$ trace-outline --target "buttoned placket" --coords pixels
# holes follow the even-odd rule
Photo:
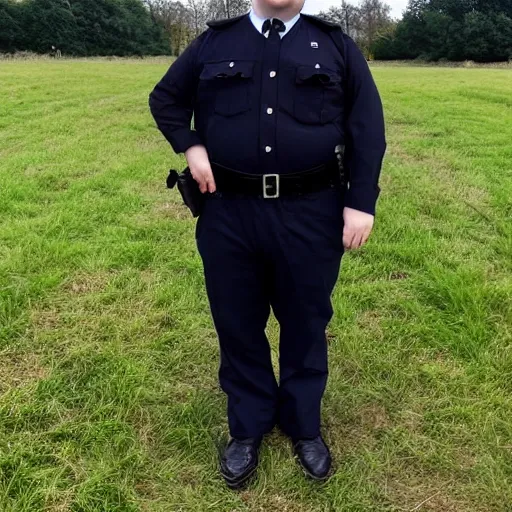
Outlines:
[[[260,160],[262,167],[261,173],[267,173],[277,168],[277,154],[275,146],[277,131],[277,109],[278,87],[279,74],[278,74],[281,40],[279,33],[275,29],[271,29],[265,41],[263,60],[261,98],[260,107],[262,110],[260,116]]]

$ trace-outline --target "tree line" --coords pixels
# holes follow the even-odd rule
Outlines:
[[[377,40],[392,30],[395,24],[390,15],[391,9],[389,5],[379,0],[361,0],[357,6],[344,0],[341,1],[340,5],[331,7],[328,11],[320,12],[319,16],[329,21],[339,24],[346,34],[353,38],[367,58],[370,59],[374,57],[374,50]]]
[[[166,0],[143,0],[150,13],[152,20],[163,27],[173,55],[179,55],[191,41],[206,29],[206,24],[209,20],[235,17],[248,12],[251,4],[249,0],[187,0],[185,4],[180,1]]]
[[[128,56],[133,55],[180,54],[190,41],[205,29],[207,20],[232,17],[248,12],[251,0],[0,0],[0,52],[30,51],[44,53],[60,50],[61,54],[73,56],[110,55]],[[512,0],[410,0],[402,20],[391,19],[389,5],[380,0],[360,0],[358,5],[340,0],[340,4],[320,13],[321,17],[339,24],[345,32],[355,40],[368,59],[396,59],[501,61],[512,59]]]
[[[0,52],[30,51],[40,53],[50,53],[53,47],[65,55],[78,56],[103,55],[153,55],[170,52],[162,27],[154,23],[140,0],[24,0],[20,1],[0,0]]]
[[[28,0],[0,0],[0,52],[11,52],[27,50],[39,53],[50,53],[54,50],[71,56],[108,55],[127,56],[131,55],[180,54],[188,44],[206,28],[206,22],[211,19],[228,18],[249,12],[251,0]],[[369,58],[378,35],[388,30],[393,23],[390,17],[390,7],[379,0],[361,0],[359,7],[342,0],[340,7],[334,7],[319,15],[329,20],[340,24],[348,34],[352,36]]]
[[[376,59],[419,59],[433,61],[444,60],[455,61],[470,60],[481,62],[507,61],[512,59],[512,0],[410,0],[402,20],[389,26],[380,32],[372,47]]]
[[[207,20],[235,16],[249,10],[249,0],[189,0],[185,3],[177,1],[160,0],[0,0],[0,52],[31,51],[37,53],[59,53],[70,56],[114,55],[119,56],[179,54],[190,41],[205,29]]]

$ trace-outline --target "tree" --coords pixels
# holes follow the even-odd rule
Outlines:
[[[170,45],[171,53],[179,55],[181,52],[190,41],[192,36],[190,23],[191,19],[190,12],[185,5],[179,1],[169,0],[144,0],[144,3],[149,11],[152,19],[154,23],[163,27],[166,39]]]
[[[512,18],[512,0],[476,0],[476,5],[475,10],[484,13],[504,13],[507,17]]]
[[[250,8],[250,0],[224,0],[225,6],[225,14],[227,18],[235,17],[243,14],[248,12]]]
[[[187,0],[186,5],[174,0],[143,0],[149,11],[154,22],[162,26],[173,53],[178,54],[196,37],[207,28],[206,24],[208,20],[234,17],[249,11],[250,5],[250,0]]]
[[[463,60],[467,59],[484,62],[509,60],[512,56],[512,0],[410,0],[403,18],[398,24],[394,33],[378,42],[376,54],[378,58],[421,58],[429,60],[447,59],[452,60]]]
[[[476,11],[466,15],[464,26],[464,35],[467,42],[466,53],[466,58],[477,61],[491,61],[506,60],[512,57],[512,19],[507,16],[503,13],[497,14],[493,13],[487,14]]]
[[[69,3],[65,0],[31,0],[22,5],[23,9],[23,32],[26,49],[39,53],[47,53],[54,46],[66,54],[76,55],[83,53],[83,48],[79,39],[77,21]]]
[[[351,37],[355,38],[357,34],[357,28],[359,24],[359,11],[358,7],[343,0],[340,7],[331,7],[328,11],[320,13],[320,16],[328,21],[339,24],[344,32]]]
[[[397,22],[393,21],[385,28],[380,31],[371,49],[374,58],[380,60],[392,60],[398,58],[394,43],[396,36]]]
[[[358,6],[348,3],[344,0],[342,0],[341,5],[337,7],[332,7],[326,12],[322,12],[318,15],[327,20],[339,24],[342,28],[344,32],[355,40],[368,59],[371,55],[375,43],[380,33],[388,33],[393,23],[390,17],[390,13],[391,9],[389,5],[380,0],[362,0]]]
[[[23,24],[21,18],[22,14],[19,5],[9,0],[0,0],[0,52],[12,52],[23,48]]]
[[[209,0],[188,0],[187,6],[190,13],[193,36],[194,37],[200,36],[200,33],[204,31],[207,22],[210,18],[210,4]]]
[[[359,31],[356,39],[362,51],[369,57],[380,32],[387,30],[392,22],[390,16],[391,7],[380,0],[362,0],[359,6]]]

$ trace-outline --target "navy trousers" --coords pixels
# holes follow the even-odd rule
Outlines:
[[[205,282],[213,319],[220,343],[220,384],[228,399],[228,419],[231,436],[239,438],[262,436],[278,424],[284,433],[295,439],[316,437],[320,432],[320,410],[328,374],[326,328],[332,316],[331,295],[338,276],[343,250],[342,192],[335,187],[302,196],[270,199],[210,194],[196,226],[196,241],[204,266]],[[270,347],[265,333],[271,307],[280,325],[279,362],[279,384],[272,369]]]

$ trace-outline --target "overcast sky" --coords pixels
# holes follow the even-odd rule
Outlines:
[[[314,14],[318,13],[318,12],[327,10],[331,6],[336,6],[341,5],[341,0],[306,0],[304,11],[305,13]],[[404,10],[407,4],[407,0],[384,0],[392,7],[391,15],[395,18],[401,18],[403,10]],[[348,0],[349,2],[357,5],[358,4],[357,0]]]

